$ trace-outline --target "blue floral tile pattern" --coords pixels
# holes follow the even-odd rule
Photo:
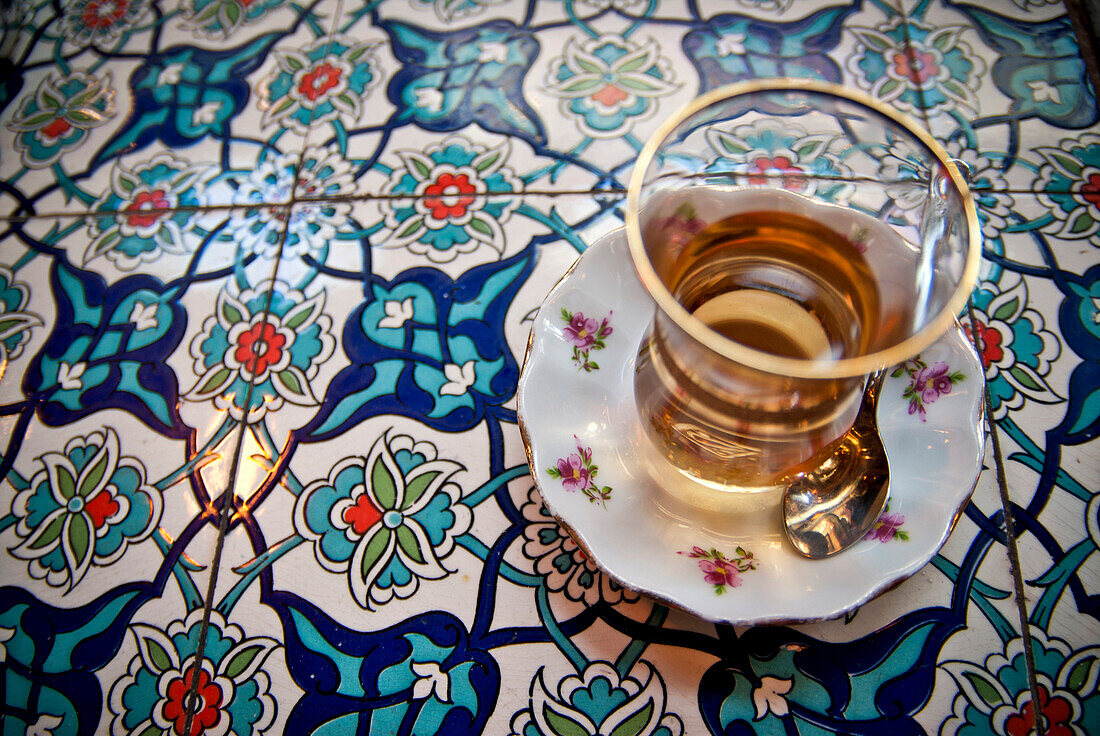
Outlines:
[[[1095,444],[1100,433],[1100,110],[1072,25],[1061,4],[1017,0],[379,0],[15,0],[0,9],[0,720],[6,733],[207,734],[304,733],[680,736],[684,734],[1089,734],[1099,721],[1100,524]],[[624,185],[646,137],[681,103],[726,83],[776,75],[823,78],[861,90],[921,120],[968,169],[984,237],[983,276],[959,322],[977,346],[989,392],[990,465],[948,544],[917,578],[836,622],[738,629],[693,620],[616,583],[550,513],[532,484],[515,415],[516,385],[534,309],[580,251],[622,223]],[[713,157],[749,155],[761,174],[786,174],[797,191],[807,170],[835,179],[827,197],[848,197],[844,148],[790,126],[751,125],[712,136]],[[616,315],[583,310],[560,322],[587,378],[613,371],[588,329],[612,345]],[[910,363],[914,415],[961,381],[946,365]],[[904,545],[903,517],[885,515],[875,538]],[[672,224],[691,234],[689,212]]]

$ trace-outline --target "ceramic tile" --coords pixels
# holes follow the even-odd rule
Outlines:
[[[1059,170],[1059,147],[1074,156],[1095,157],[1088,143],[1100,130],[1100,113],[1069,19],[1061,4],[998,2],[993,4],[937,0],[919,4],[908,17],[922,58],[938,71],[924,83],[924,102],[932,132],[942,139],[951,140],[956,151],[978,151],[1001,165],[1008,186],[1025,190],[1056,190],[1079,189],[1088,185],[1088,172]],[[1033,171],[1054,166],[1054,172],[1036,176]],[[941,29],[939,37],[929,35],[929,29]]]
[[[1068,675],[1077,664],[1095,657],[1100,628],[1097,622],[1096,599],[1100,574],[1095,555],[1096,541],[1095,496],[1083,485],[1098,477],[1095,456],[1082,446],[1061,446],[1057,439],[1047,439],[1041,450],[1026,441],[1022,449],[1010,440],[1009,447],[1014,451],[1016,471],[1011,474],[1010,491],[1019,499],[1015,512],[1030,633],[1042,713],[1049,723],[1049,733],[1056,733],[1058,727],[1074,726],[1088,730],[1095,721],[1095,694]],[[1011,679],[1017,681],[1024,668],[1021,645],[1018,641],[1006,654],[1010,662]],[[1063,468],[1049,477],[1031,463],[1037,453],[1042,460],[1055,456]],[[986,670],[994,674],[1006,664],[1001,660],[987,664]],[[1022,713],[1021,702],[1031,699],[1015,696],[1015,711]]]
[[[785,9],[778,16],[761,10],[772,6],[764,3],[749,11],[749,4],[706,8],[713,14],[704,18],[702,9],[689,9],[680,15],[664,14],[664,7],[643,23],[625,15],[599,15],[590,20],[576,19],[569,25],[545,29],[537,38],[556,52],[540,58],[529,75],[529,100],[545,119],[560,118],[570,123],[549,128],[550,144],[554,150],[579,156],[607,174],[600,187],[623,189],[639,150],[661,121],[696,95],[725,84],[761,77],[780,76],[808,77],[852,83],[851,73],[846,69],[854,38],[852,28],[882,24],[889,15],[881,7],[843,4]],[[627,73],[619,85],[593,86],[594,91],[583,97],[572,87],[586,83],[582,64],[594,57],[612,73],[619,58],[626,64],[636,57],[645,58],[649,66]]]
[[[237,424],[222,410],[187,407],[178,378],[183,375],[173,352],[192,338],[186,324],[198,305],[208,304],[213,291],[208,284],[192,284],[185,295],[145,273],[111,281],[65,261],[65,242],[82,234],[64,221],[28,223],[3,235],[6,319],[5,370],[0,390],[4,418],[2,543],[6,553],[0,567],[2,618],[7,641],[5,721],[28,729],[36,723],[75,733],[106,729],[111,720],[108,703],[132,684],[136,669],[128,666],[147,625],[200,614],[213,567],[218,525],[209,500],[221,493],[232,476],[230,462]]]
[[[0,717],[18,731],[80,733],[184,732],[191,702],[193,733],[428,733],[545,736],[563,730],[654,733],[1026,733],[1032,712],[1018,603],[1024,606],[1048,733],[1086,732],[1098,717],[1092,663],[1099,632],[1096,509],[1097,208],[1092,178],[1100,150],[1095,107],[1061,3],[953,0],[383,0],[377,3],[210,0],[43,1],[5,4],[0,22],[0,406],[1,470]],[[921,120],[971,167],[986,240],[982,276],[972,304],[1017,528],[1020,570],[1013,570],[991,450],[971,503],[932,565],[845,618],[813,625],[736,628],[713,625],[617,587],[548,514],[530,480],[515,417],[515,382],[536,308],[579,253],[622,223],[622,192],[640,145],[665,116],[701,91],[733,80],[774,75],[825,77],[864,90]],[[79,512],[59,504],[69,479],[94,491]],[[218,542],[218,513],[229,502],[228,533]],[[929,53],[939,76],[915,83],[927,69]]]
[[[190,178],[192,196],[160,206],[208,206],[255,201],[286,202],[311,116],[320,110],[304,104],[293,79],[295,60],[324,54],[337,8],[336,0],[325,0],[292,13],[285,7],[268,14],[255,14],[261,4],[198,0],[184,8],[166,8],[141,0],[113,3],[112,8],[127,10],[109,25],[90,27],[77,45],[59,37],[87,21],[80,13],[100,7],[95,0],[75,0],[64,5],[60,16],[38,12],[41,35],[19,64],[21,85],[0,116],[1,172],[7,183],[1,214],[54,213],[110,208],[120,182],[128,177],[173,187],[183,177]]]
[[[232,222],[256,222],[255,211],[155,212],[120,212],[108,217],[40,218],[8,221],[0,237],[8,295],[6,313],[14,317],[5,345],[6,378],[0,385],[5,417],[6,498],[5,547],[13,550],[3,563],[3,583],[32,591],[40,604],[75,610],[79,620],[95,621],[53,647],[51,656],[67,662],[78,642],[103,669],[104,704],[139,689],[141,659],[127,654],[164,627],[174,620],[198,621],[215,568],[219,499],[234,479],[233,460],[239,429],[232,405],[241,385],[214,397],[206,352],[217,341],[220,294],[239,296],[251,281],[262,285],[273,277],[276,261],[215,237]],[[101,708],[84,709],[69,688],[88,686],[73,679],[59,691],[71,709],[61,717],[65,729],[93,731]],[[33,695],[19,706],[31,713],[48,713],[45,695]],[[14,624],[35,609],[5,607],[5,615]],[[66,477],[76,486],[76,500],[62,507]],[[22,659],[33,682],[37,665]],[[281,237],[283,217],[275,217],[276,238]],[[105,728],[117,704],[99,721]],[[49,651],[48,640],[31,645]],[[151,671],[161,674],[160,660]]]

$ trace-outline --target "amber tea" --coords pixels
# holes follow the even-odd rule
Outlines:
[[[654,307],[654,318],[638,350],[633,397],[646,438],[635,445],[668,496],[700,508],[777,507],[785,476],[851,427],[867,377],[878,369],[911,358],[945,334],[966,302],[980,264],[980,226],[961,171],[923,127],[874,98],[824,82],[794,79],[755,80],[708,91],[663,122],[640,152],[628,186],[625,213],[626,233],[635,270]]]
[[[878,281],[863,254],[865,243],[834,230],[815,217],[774,209],[743,212],[721,219],[685,236],[699,225],[690,218],[666,218],[646,231],[646,238],[663,257],[654,259],[662,279],[680,304],[700,322],[744,347],[787,358],[837,360],[866,353],[884,337],[879,327],[897,320],[885,319]],[[680,471],[720,486],[767,486],[776,483],[786,471],[843,432],[851,418],[859,380],[794,380],[776,375],[771,381],[748,369],[724,375],[725,385],[699,380],[695,361],[666,348],[668,341],[651,337],[641,347],[634,386],[648,436]],[[745,398],[741,383],[761,383],[773,387]],[[848,216],[849,230],[866,239],[868,231]]]

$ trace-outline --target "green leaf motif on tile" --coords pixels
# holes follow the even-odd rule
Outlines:
[[[225,674],[231,679],[235,679],[252,665],[256,658],[264,654],[268,651],[268,647],[262,644],[255,644],[241,648],[224,667]]]
[[[967,671],[963,676],[969,681],[975,692],[987,705],[991,709],[1003,703],[1002,698],[1000,693],[981,676]]]
[[[394,509],[397,502],[397,489],[396,482],[390,470],[380,454],[375,461],[371,470],[371,491],[378,500],[383,509]]]
[[[543,705],[543,715],[547,724],[551,727],[553,736],[589,736],[590,731],[578,722],[570,718],[551,709],[548,705]]]
[[[142,643],[147,654],[148,662],[154,667],[156,672],[163,672],[172,667],[172,660],[165,648],[155,639],[151,637],[142,637]]]
[[[620,724],[611,732],[610,736],[639,736],[646,725],[652,717],[654,710],[654,703],[648,702],[644,707]]]

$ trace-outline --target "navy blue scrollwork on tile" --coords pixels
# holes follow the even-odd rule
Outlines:
[[[1064,16],[1047,21],[1035,22],[1013,19],[977,7],[957,6],[958,10],[970,17],[982,39],[1000,55],[992,67],[993,81],[1003,93],[1014,100],[1013,115],[1019,117],[1035,116],[1053,125],[1079,130],[1094,124],[1100,114],[1070,21]]]
[[[461,735],[481,733],[496,700],[500,684],[499,666],[488,653],[471,648],[467,631],[460,620],[443,611],[432,611],[379,631],[362,632],[347,628],[307,601],[287,593],[274,593],[272,603],[284,625],[287,667],[304,694],[288,716],[287,733],[313,733],[323,725],[335,733],[412,733]]]
[[[160,434],[180,439],[190,432],[178,414],[178,381],[165,361],[180,342],[187,322],[182,309],[157,279],[143,275],[129,276],[108,287],[99,275],[78,270],[58,260],[51,271],[51,286],[57,305],[57,319],[52,333],[24,376],[23,387],[26,394],[40,404],[39,417],[49,425],[64,425],[107,407],[128,410]]]
[[[697,68],[700,78],[700,93],[723,85],[754,78],[787,76],[819,78],[839,83],[841,76],[840,67],[826,54],[840,43],[843,20],[860,7],[856,5],[826,8],[797,21],[786,23],[773,23],[741,15],[718,15],[684,35],[683,47],[689,61]]]
[[[175,46],[149,56],[141,68],[134,72],[130,80],[133,97],[133,111],[130,117],[96,155],[92,161],[97,165],[119,154],[143,148],[158,138],[171,148],[191,146],[208,135],[228,134],[230,121],[242,111],[249,98],[250,91],[247,76],[263,62],[269,50],[284,34],[268,33],[239,46],[222,51],[206,50],[191,46]]]
[[[345,326],[342,343],[352,363],[333,378],[318,414],[297,436],[304,441],[324,439],[345,431],[369,416],[389,413],[411,417],[443,431],[464,431],[476,425],[491,407],[498,407],[514,395],[519,366],[504,337],[504,313],[534,266],[534,250],[529,248],[513,257],[469,270],[454,280],[436,269],[418,268],[401,273],[392,281],[375,280],[370,285],[370,298],[353,312]]]
[[[532,143],[546,143],[546,135],[540,119],[523,97],[523,80],[539,51],[539,44],[533,32],[500,19],[472,28],[449,32],[436,32],[395,21],[381,23],[391,36],[393,53],[404,66],[392,77],[387,94],[401,112],[400,117],[433,131],[454,131],[475,122],[487,130],[520,137]]]
[[[714,733],[728,736],[761,733],[776,734],[802,732],[911,734],[924,732],[913,718],[928,699],[935,681],[935,661],[945,640],[959,626],[948,609],[925,608],[909,614],[858,641],[841,644],[819,641],[784,628],[753,628],[737,639],[736,651],[714,665],[702,677],[699,700],[703,718]]]

